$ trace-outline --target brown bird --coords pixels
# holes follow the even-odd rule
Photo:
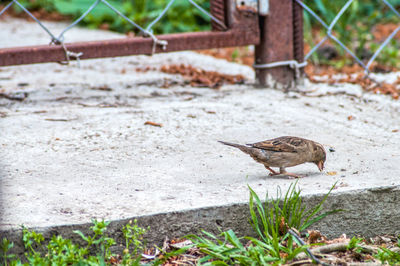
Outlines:
[[[314,141],[298,137],[287,136],[280,137],[251,144],[244,145],[220,141],[219,142],[226,145],[235,147],[248,154],[256,161],[264,165],[266,169],[270,171],[270,175],[277,175],[281,174],[297,178],[301,177],[296,174],[286,172],[285,168],[294,166],[308,162],[315,163],[320,171],[323,170],[326,159],[326,153],[322,145]],[[269,167],[279,167],[279,173]]]

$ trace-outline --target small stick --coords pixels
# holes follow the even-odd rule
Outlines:
[[[326,265],[330,265],[320,260],[311,252],[309,248],[306,248],[306,251],[311,258],[311,259],[317,263],[325,266]],[[289,229],[288,232],[299,241],[302,245],[306,245],[306,244],[300,237],[300,236],[291,229]]]

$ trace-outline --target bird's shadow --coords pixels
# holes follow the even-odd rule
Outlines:
[[[300,178],[297,178],[290,176],[282,174],[283,175],[269,175],[269,173],[265,173],[264,175],[254,175],[251,179],[249,176],[249,179],[257,180],[264,179],[264,180],[267,179],[286,180],[292,180],[306,178],[315,177],[321,175],[321,173],[313,171],[310,171],[306,172],[294,172],[300,176]]]

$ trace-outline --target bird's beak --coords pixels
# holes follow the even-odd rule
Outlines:
[[[319,170],[322,171],[324,168],[324,163],[322,160],[318,162],[317,165]]]

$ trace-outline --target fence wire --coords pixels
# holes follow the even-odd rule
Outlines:
[[[381,52],[385,46],[389,43],[400,30],[400,26],[397,27],[382,43],[371,57],[366,64],[357,56],[344,44],[340,40],[334,36],[332,31],[334,27],[344,13],[355,0],[348,0],[343,6],[338,13],[334,18],[330,24],[325,23],[325,21],[319,16],[308,6],[301,0],[294,0],[305,10],[321,24],[326,30],[326,36],[315,46],[305,55],[305,61],[309,59],[311,55],[317,51],[319,47],[323,44],[329,39],[335,42],[347,52],[359,65],[363,67],[366,74],[370,74],[370,67],[377,57]],[[400,13],[386,0],[381,0],[384,4],[388,6],[390,10],[400,18]]]
[[[101,3],[108,7],[111,10],[141,32],[145,36],[152,38],[153,42],[153,48],[152,50],[154,54],[157,45],[161,46],[164,51],[169,42],[163,40],[159,40],[153,33],[152,27],[164,17],[164,16],[171,7],[176,0],[170,0],[165,7],[155,19],[145,28],[144,28],[129,18],[117,9],[106,0],[98,0],[94,1],[92,5],[78,18],[69,25],[56,37],[48,28],[17,0],[13,0],[4,7],[0,12],[0,16],[4,14],[6,10],[10,8],[14,4],[19,7],[35,21],[39,24],[42,29],[49,35],[51,39],[50,44],[61,45],[65,52],[66,62],[63,63],[69,63],[70,59],[75,59],[79,61],[79,57],[83,55],[83,53],[74,53],[68,50],[64,43],[65,39],[64,35],[68,31],[74,27],[80,22],[94,9]],[[193,0],[186,0],[193,6],[223,28],[223,29],[227,29],[224,23],[220,21],[204,9]]]

